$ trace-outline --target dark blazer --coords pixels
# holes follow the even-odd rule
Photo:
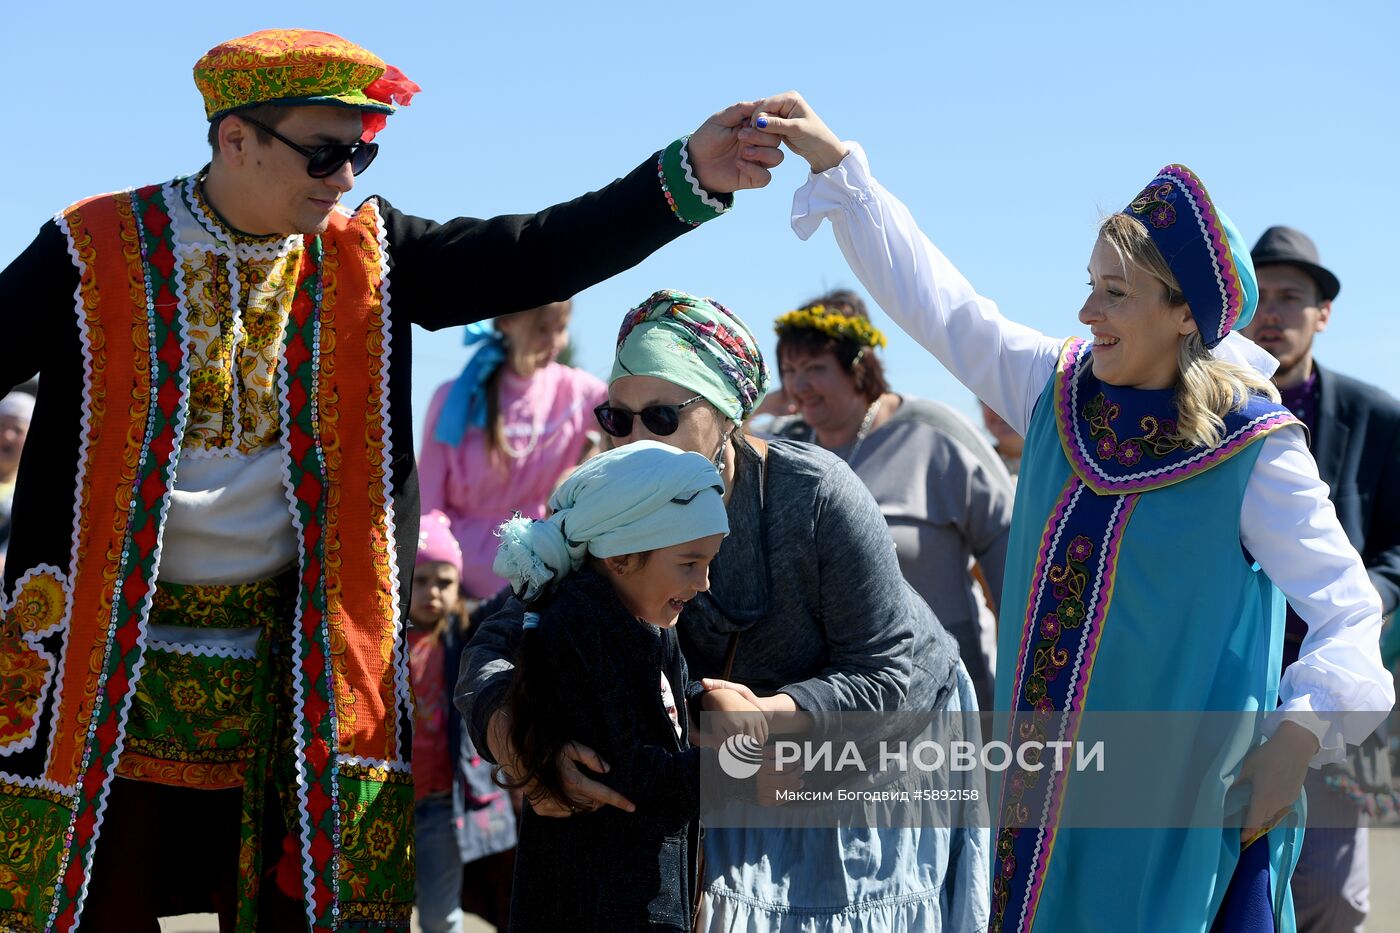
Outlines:
[[[684,704],[688,695],[687,670],[674,629],[659,630],[633,618],[607,582],[587,567],[564,578],[550,607],[542,613],[535,636],[541,640],[541,669],[530,669],[525,675],[546,680],[565,734],[595,750],[610,765],[610,772],[597,778],[637,804],[635,814],[609,807],[563,819],[539,817],[527,803],[523,812],[512,893],[510,928],[514,933],[567,930],[619,933],[636,930],[689,932],[698,836],[700,750],[689,746]],[[679,738],[662,702],[660,678],[664,670],[681,713],[682,734]]]
[[[1322,479],[1328,484],[1340,523],[1361,556],[1378,591],[1386,614],[1395,610],[1400,599],[1400,402],[1379,388],[1314,364],[1319,384],[1319,409],[1311,447]]]

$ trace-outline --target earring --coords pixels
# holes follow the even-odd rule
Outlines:
[[[723,475],[726,459],[726,455],[729,441],[734,429],[733,426],[724,433],[721,439],[716,455],[712,460],[717,470]]]

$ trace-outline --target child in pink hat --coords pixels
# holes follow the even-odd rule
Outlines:
[[[516,838],[515,816],[509,796],[491,781],[491,766],[481,761],[462,727],[451,697],[467,632],[460,592],[463,555],[446,515],[436,509],[422,515],[410,606],[409,656],[414,699],[413,771],[415,782],[415,842],[417,854],[417,903],[422,929],[461,932],[463,919],[462,899],[464,875],[470,888],[482,887],[486,898],[469,897],[470,903],[484,902],[486,912],[507,909]],[[508,923],[504,915],[485,918],[503,928]]]

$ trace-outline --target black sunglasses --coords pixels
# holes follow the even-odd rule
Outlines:
[[[634,415],[640,419],[649,432],[656,436],[669,436],[678,429],[681,410],[703,398],[698,395],[678,404],[649,405],[638,412],[606,404],[599,405],[594,410],[598,423],[605,432],[614,437],[626,437],[632,432]]]
[[[240,119],[257,127],[304,156],[308,158],[307,173],[312,178],[325,178],[337,172],[346,162],[350,162],[352,174],[358,176],[372,163],[378,152],[378,144],[360,140],[352,144],[340,143],[327,143],[313,149],[299,145],[261,122],[250,117],[240,115]]]

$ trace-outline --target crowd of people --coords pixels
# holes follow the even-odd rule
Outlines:
[[[1400,597],[1400,402],[1313,361],[1341,284],[1301,231],[1270,226],[1251,249],[1193,171],[1169,164],[1099,225],[1077,339],[1052,338],[1007,318],[960,274],[873,171],[795,92],[728,106],[609,186],[536,214],[431,223],[372,197],[353,209],[339,203],[377,154],[376,135],[419,88],[368,50],[328,33],[270,29],[218,45],[196,63],[212,158],[197,174],[74,203],[0,274],[0,640],[0,927],[27,930],[158,930],[161,916],[216,912],[222,930],[393,930],[460,931],[469,912],[502,929],[801,931],[1359,931],[1368,909],[1367,823],[1396,811],[1381,728],[1394,703],[1395,628],[1381,629]],[[1210,825],[1122,830],[1069,825],[1076,783],[1014,767],[991,784],[983,823],[703,826],[700,778],[732,731],[759,748],[806,714],[979,712],[1011,746],[1045,737],[1046,717],[1128,710],[1263,712],[1264,727],[1197,791]],[[735,191],[766,186],[785,149],[809,165],[790,222],[804,240],[829,223],[852,274],[904,334],[883,333],[852,289],[740,315],[714,299],[662,288],[622,314],[606,380],[562,363],[576,295],[730,209]],[[409,419],[413,326],[466,325],[462,375],[436,389],[415,450]],[[881,351],[906,334],[978,397],[986,433],[950,405],[898,391]],[[768,755],[744,797],[799,787]],[[1241,826],[1226,810],[1231,784],[1249,788]]]

